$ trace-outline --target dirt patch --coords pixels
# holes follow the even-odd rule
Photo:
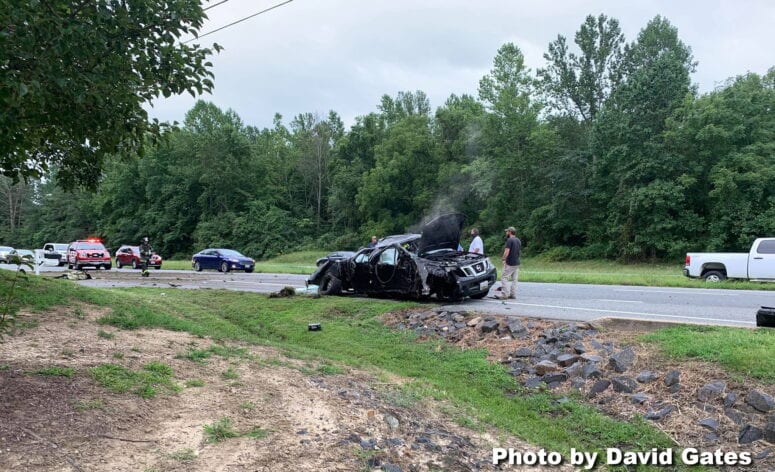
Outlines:
[[[284,470],[315,471],[392,470],[490,470],[491,448],[504,446],[530,450],[537,449],[495,431],[475,431],[459,426],[445,412],[449,406],[406,397],[400,386],[406,379],[379,380],[374,374],[355,371],[322,375],[340,368],[287,358],[275,349],[249,345],[216,345],[212,340],[183,333],[158,330],[124,331],[95,323],[105,312],[85,305],[39,314],[21,314],[18,318],[20,328],[0,346],[0,470],[29,471],[144,471],[269,471]],[[175,383],[182,388],[179,393],[162,393],[147,399],[131,392],[116,394],[97,384],[89,369],[109,362],[138,372],[151,361],[171,366]],[[218,442],[211,441],[204,427],[220,424],[238,436]],[[72,377],[35,373],[54,367],[73,370]]]
[[[716,364],[702,361],[670,359],[660,354],[654,345],[636,342],[637,336],[672,324],[610,319],[594,323],[573,323],[491,315],[480,313],[421,309],[384,315],[385,324],[415,332],[420,339],[440,337],[457,346],[487,350],[489,360],[504,364],[527,389],[549,389],[559,395],[574,396],[613,417],[627,421],[642,416],[670,436],[677,446],[698,448],[709,451],[748,451],[755,459],[754,466],[745,470],[775,471],[775,448],[767,439],[775,422],[775,408],[768,412],[753,407],[748,400],[751,392],[758,392],[771,399],[775,394],[773,386],[731,375]],[[674,383],[667,379],[672,375],[676,378]]]

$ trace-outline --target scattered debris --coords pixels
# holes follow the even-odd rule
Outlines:
[[[53,278],[73,280],[75,281],[80,280],[89,280],[93,277],[88,273],[84,271],[78,270],[69,270],[64,273]]]
[[[279,298],[292,297],[296,294],[296,290],[294,287],[286,286],[277,292],[273,292],[269,294],[269,298]]]

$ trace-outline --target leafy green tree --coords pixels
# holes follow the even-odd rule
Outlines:
[[[0,176],[0,241],[5,241],[5,244],[17,244],[21,242],[21,237],[20,232],[22,231],[25,218],[31,207],[33,195],[35,191],[35,184],[39,182],[14,182],[9,177]]]
[[[394,124],[404,118],[411,116],[429,116],[431,112],[431,108],[429,100],[426,94],[419,90],[414,92],[410,92],[400,91],[394,99],[388,95],[383,95],[379,106],[380,116],[384,119],[386,124],[390,125]]]
[[[97,224],[99,220],[96,201],[94,193],[79,189],[65,190],[56,183],[56,175],[51,179],[37,184],[37,190],[26,217],[23,223],[23,239],[21,243],[31,249],[42,248],[44,244],[49,242],[64,243],[91,236],[105,236],[98,231]],[[109,246],[111,241],[106,241]]]
[[[0,39],[0,147],[0,171],[13,179],[39,177],[56,165],[59,178],[66,184],[97,185],[106,156],[113,154],[129,155],[142,150],[148,134],[158,138],[164,127],[155,120],[150,123],[144,105],[159,97],[184,93],[199,94],[212,88],[210,65],[205,59],[220,46],[214,45],[212,49],[180,42],[182,35],[196,35],[206,17],[200,2],[187,0],[49,0],[45,1],[5,1],[0,5],[0,24],[4,25]]]
[[[56,154],[46,165],[24,160],[39,171],[50,165],[46,178],[17,183],[7,176],[0,180],[0,239],[31,247],[100,235],[111,248],[148,235],[164,257],[185,257],[206,246],[230,246],[256,257],[267,257],[302,248],[354,248],[365,243],[371,234],[384,235],[402,231],[437,211],[461,211],[482,230],[488,252],[499,250],[503,226],[515,224],[530,253],[550,250],[549,257],[617,257],[625,259],[673,258],[688,250],[741,250],[755,237],[775,233],[775,148],[775,69],[763,76],[748,73],[701,97],[689,83],[694,64],[691,52],[668,21],[659,16],[648,23],[633,43],[626,44],[615,19],[587,16],[570,46],[561,35],[548,46],[546,66],[533,77],[518,46],[506,43],[495,54],[492,70],[481,79],[477,97],[452,95],[435,112],[422,91],[383,95],[374,112],[359,117],[348,131],[337,114],[299,113],[286,125],[278,114],[270,128],[246,126],[235,112],[200,101],[188,112],[183,126],[169,130],[160,143],[143,131],[144,157],[126,160],[126,147],[115,153],[89,148],[103,159],[78,166],[100,185],[97,193],[63,190],[55,181],[76,182],[68,165],[61,166],[61,180],[54,171],[70,153]],[[105,0],[90,3],[74,17],[91,12],[121,12],[124,4]],[[25,88],[23,100],[37,100],[53,84]],[[0,7],[0,14],[24,12],[28,5]],[[52,32],[44,38],[73,38],[76,31]],[[97,30],[120,21],[124,18],[101,18]],[[150,1],[130,2],[136,16]],[[83,132],[71,144],[95,142]],[[0,100],[21,97],[18,86]],[[33,37],[13,29],[20,42]],[[55,10],[64,2],[39,3]],[[144,12],[150,18],[167,17],[160,12]],[[107,101],[109,108],[117,104],[115,95]],[[0,78],[11,73],[0,65]],[[10,47],[17,53],[30,44]],[[73,23],[76,30],[84,27],[80,19]],[[98,47],[87,41],[85,49]]]
[[[141,179],[138,159],[128,159],[112,158],[107,161],[107,169],[100,185],[99,192],[93,196],[101,233],[106,236],[108,247],[118,248],[122,244],[139,244],[140,237],[152,235],[141,233],[147,230],[142,211],[146,201],[145,182]],[[156,164],[156,148],[147,153],[142,160],[143,165]],[[156,238],[153,245],[158,246]]]
[[[775,233],[775,181],[775,144],[772,139],[775,134],[775,116],[771,112],[775,107],[775,67],[763,76],[750,73],[731,80],[724,86],[695,100],[686,100],[670,121],[665,142],[672,152],[679,153],[696,180],[687,193],[688,204],[697,212],[700,228],[692,242],[696,249],[738,251],[746,249],[755,238]]]
[[[430,117],[423,115],[412,115],[402,119],[388,129],[384,141],[375,148],[375,165],[363,179],[357,197],[357,204],[365,220],[372,222],[367,227],[373,233],[384,234],[403,230],[421,220],[425,211],[430,209],[437,191],[435,183],[438,172],[437,151],[430,127]]]
[[[378,144],[384,139],[385,127],[383,120],[375,113],[370,113],[364,116],[357,117],[355,123],[350,129],[337,143],[332,164],[332,183],[329,195],[329,218],[334,230],[340,234],[345,233],[353,233],[361,226],[363,220],[357,206],[353,204],[356,200],[363,177],[375,164],[375,150]]]
[[[307,206],[314,207],[314,211],[317,234],[322,232],[321,224],[325,209],[330,181],[330,170],[333,152],[336,143],[342,136],[344,132],[341,120],[335,112],[331,110],[327,120],[323,120],[318,116],[312,113],[300,114],[291,123],[294,147],[298,154],[297,160],[298,172],[302,178],[307,189]]]
[[[636,41],[625,47],[622,83],[615,89],[595,122],[595,167],[594,196],[596,204],[606,209],[592,227],[592,239],[609,245],[610,254],[627,259],[676,256],[687,249],[687,236],[696,230],[697,219],[687,203],[686,192],[694,179],[681,158],[665,149],[664,138],[668,119],[693,92],[689,77],[695,66],[690,48],[679,39],[677,29],[664,18],[657,16],[641,31]]]
[[[544,105],[536,99],[536,83],[525,66],[523,53],[516,45],[508,43],[500,47],[495,57],[492,70],[480,80],[479,97],[484,102],[488,112],[482,134],[483,152],[481,157],[470,166],[471,174],[474,178],[475,191],[488,201],[479,218],[492,235],[501,235],[504,224],[519,226],[521,234],[533,210],[540,206],[544,199],[543,190],[546,186],[546,161],[554,152],[556,138],[552,130],[540,124],[538,119]]]
[[[434,137],[438,144],[439,159],[439,172],[437,186],[439,190],[435,205],[456,210],[465,214],[471,226],[476,223],[482,208],[486,202],[473,188],[475,179],[471,176],[476,172],[470,167],[483,154],[482,132],[485,125],[486,115],[484,105],[470,95],[451,95],[442,107],[436,110],[434,121]]]
[[[602,14],[596,18],[590,14],[573,38],[581,53],[569,52],[566,38],[560,34],[550,45],[544,57],[547,61],[547,68],[537,71],[545,91],[550,98],[554,108],[572,116],[580,116],[583,122],[592,122],[612,91],[620,81],[622,50],[625,40],[617,20]]]
[[[592,204],[590,183],[592,170],[592,160],[589,148],[589,126],[572,116],[547,116],[545,133],[552,132],[555,142],[543,161],[544,186],[537,190],[539,197],[536,208],[531,212],[525,230],[531,237],[531,250],[541,251],[559,246],[580,247],[588,243],[588,228],[592,217],[598,209]]]
[[[556,114],[547,118],[547,125],[557,134],[558,148],[546,164],[547,173],[544,203],[531,214],[528,226],[535,237],[532,242],[535,249],[542,249],[558,246],[582,246],[588,242],[587,232],[591,217],[598,209],[592,205],[590,183],[594,155],[590,148],[592,124],[620,79],[624,40],[618,21],[601,14],[597,18],[589,14],[573,38],[579,52],[570,52],[565,36],[559,36],[549,46],[544,56],[548,65],[538,71],[543,92]]]

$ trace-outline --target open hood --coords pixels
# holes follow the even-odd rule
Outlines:
[[[465,216],[461,213],[454,213],[438,216],[426,222],[422,225],[422,235],[419,245],[418,252],[422,253],[440,249],[448,249],[457,250],[465,220]]]

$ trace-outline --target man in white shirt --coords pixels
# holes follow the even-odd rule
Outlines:
[[[484,251],[483,242],[479,235],[479,232],[477,228],[472,228],[471,233],[470,233],[473,238],[469,248],[468,252],[480,254],[484,255]]]

